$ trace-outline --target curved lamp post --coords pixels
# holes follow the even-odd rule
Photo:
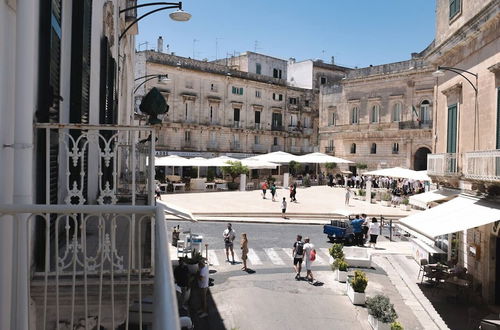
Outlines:
[[[125,8],[125,9],[120,10],[120,14],[121,14],[129,10],[135,9],[143,7],[156,6],[163,6],[148,12],[137,18],[125,28],[125,30],[119,35],[119,40],[121,40],[125,34],[131,27],[137,23],[142,19],[154,13],[165,10],[170,9],[174,9],[176,8],[179,9],[169,14],[170,18],[175,21],[187,21],[191,18],[191,14],[182,10],[182,2],[175,3],[169,2],[154,2],[152,3],[142,4]]]
[[[476,137],[478,130],[477,131],[478,117],[477,113],[478,109],[478,74],[462,69],[454,67],[438,66],[436,71],[431,74],[435,77],[438,78],[445,75],[445,71],[450,71],[455,73],[461,76],[471,85],[474,90],[475,94],[474,115],[474,150],[476,150]],[[474,83],[466,76],[463,74],[468,74],[476,78]]]
[[[142,83],[141,83],[134,89],[133,94],[135,94],[139,88],[147,82],[156,78],[158,79],[160,83],[164,84],[169,82],[170,80],[167,74],[149,74],[151,75],[146,75],[135,79],[134,81],[135,81],[146,78]]]

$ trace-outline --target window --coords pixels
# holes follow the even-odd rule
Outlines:
[[[234,122],[239,122],[240,120],[240,109],[238,108],[234,108],[233,111],[233,118]]]
[[[395,103],[393,108],[392,121],[395,122],[400,122],[401,120],[401,110],[402,108],[401,103],[397,102],[399,103]]]
[[[456,153],[457,143],[457,104],[452,105],[448,106],[448,112],[447,133],[447,153]]]
[[[304,102],[304,106],[309,107],[310,105],[310,101],[309,100],[305,100]]]
[[[273,78],[276,78],[281,79],[282,77],[282,70],[274,68],[273,71]]]
[[[359,122],[359,111],[358,107],[353,107],[351,110],[351,124],[358,124]]]
[[[376,154],[377,152],[377,147],[376,143],[372,143],[370,150],[370,154]]]
[[[371,114],[371,123],[378,123],[379,121],[380,110],[380,106],[379,105],[375,105],[372,107]]]
[[[392,149],[392,153],[394,154],[398,154],[399,152],[399,143],[393,143]]]
[[[189,117],[189,113],[188,104],[186,101],[185,106],[185,120],[187,121]]]
[[[496,149],[500,149],[500,87],[498,88],[497,89],[497,121],[496,140]],[[500,166],[497,166],[497,171],[500,170]],[[498,163],[498,159],[497,157],[497,161]]]
[[[241,95],[243,95],[243,89],[242,87],[238,87],[232,86],[232,94]]]
[[[261,74],[261,65],[260,63],[256,63],[256,74]]]
[[[255,90],[255,97],[257,98],[261,98],[261,90]]]
[[[328,118],[328,125],[331,126],[335,126],[336,122],[336,113],[334,112],[330,112]]]
[[[356,154],[356,144],[354,143],[352,143],[350,149],[350,153],[352,154]]]
[[[430,106],[430,102],[427,100],[423,100],[420,106],[420,109],[419,120],[422,124],[426,124],[430,122],[431,121]]]
[[[325,77],[320,77],[320,83],[321,85],[325,85],[327,82],[327,78]]]
[[[298,119],[297,115],[293,114],[291,115],[290,116],[290,126],[294,127],[298,125],[297,124]]]
[[[191,136],[190,131],[185,131],[184,134],[184,141],[188,142],[191,141]]]
[[[282,101],[283,99],[283,94],[281,94],[273,93],[273,100],[278,101]]]
[[[273,140],[273,145],[276,145],[274,146],[278,145],[278,137],[274,137]]]
[[[214,92],[217,92],[217,85],[212,83],[210,86],[210,90]]]
[[[461,0],[449,0],[449,18],[451,19],[457,15],[461,10]]]
[[[311,119],[310,121],[310,117],[303,117],[304,124],[303,126],[304,128],[308,128],[312,127],[310,123]]]
[[[294,105],[298,104],[297,103],[297,98],[293,97],[290,97],[289,100],[289,104]]]
[[[260,144],[260,136],[258,135],[254,135],[254,144]]]
[[[213,113],[213,106],[210,106],[210,122],[214,121],[213,120],[213,116],[214,118]]]
[[[277,112],[273,112],[275,113],[272,113],[272,129],[279,130],[283,129],[282,128],[282,114]]]

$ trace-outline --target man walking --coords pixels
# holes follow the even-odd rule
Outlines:
[[[304,255],[304,242],[302,242],[302,236],[297,234],[296,241],[293,245],[292,255],[293,259],[293,263],[296,274],[295,278],[296,280],[300,280],[300,274],[302,266],[302,263]]]
[[[284,196],[281,204],[282,213],[282,217],[283,219],[287,219],[287,217],[285,216],[287,205],[286,199]]]
[[[354,240],[354,244],[360,246],[364,246],[363,241],[363,231],[362,226],[364,222],[365,221],[359,217],[361,216],[357,215],[356,215],[354,220],[352,220],[351,224],[353,227],[353,232],[355,237]]]
[[[232,261],[233,265],[235,263],[233,246],[233,242],[235,238],[235,232],[232,228],[232,227],[231,223],[228,223],[227,228],[223,233],[224,240],[226,252],[227,262],[229,262],[229,249],[231,252],[232,257]]]
[[[310,243],[310,240],[307,236],[304,240],[305,243],[303,248],[304,250],[304,254],[306,270],[306,280],[310,281],[309,282],[309,283],[314,284],[314,279],[311,268],[313,260],[314,261],[315,260],[316,252],[312,243]]]
[[[209,284],[209,270],[207,265],[206,265],[204,260],[200,260],[198,264],[199,269],[198,278],[198,285],[200,289],[201,297],[201,310],[199,310],[199,318],[204,318],[208,316],[207,296]]]

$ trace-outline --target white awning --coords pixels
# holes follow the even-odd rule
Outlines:
[[[428,209],[429,203],[433,202],[440,201],[450,200],[457,196],[460,192],[451,190],[433,190],[431,191],[414,195],[409,198],[409,204],[425,209]]]
[[[166,203],[160,200],[157,200],[156,203],[160,205],[164,208],[165,213],[173,215],[181,219],[190,221],[195,222],[197,222],[197,220],[190,211],[181,207],[177,206],[174,205],[170,203],[166,204]]]
[[[159,157],[155,157],[155,166],[190,166],[187,161],[187,159],[176,155],[169,155],[171,156]]]
[[[303,163],[314,163],[318,164],[333,163],[338,163],[336,164],[345,163],[352,163],[354,162],[348,160],[337,157],[331,156],[323,153],[317,152],[316,152],[308,154],[297,157],[299,158],[298,162]]]
[[[365,171],[364,175],[385,176],[389,177],[410,179],[422,181],[431,181],[431,179],[426,173],[426,171],[416,171],[409,169],[397,167],[389,168],[372,171],[366,172]]]
[[[250,157],[250,159],[252,159],[270,162],[283,164],[287,164],[291,161],[300,161],[300,160],[299,156],[296,156],[285,152],[279,151],[275,152],[273,152],[261,155]]]
[[[218,161],[223,162],[228,166],[227,162],[230,161],[237,161],[242,163],[242,165],[246,166],[250,169],[275,169],[280,164],[275,164],[270,162],[258,160],[250,158],[240,159],[233,158],[226,156],[219,156],[219,157],[211,159],[213,161]]]
[[[500,220],[500,204],[488,202],[486,200],[465,195],[460,195],[450,201],[425,211],[400,219],[400,224],[413,231],[432,239],[441,235],[458,232],[472,228],[482,226]]]

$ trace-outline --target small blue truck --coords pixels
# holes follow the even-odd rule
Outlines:
[[[354,240],[354,235],[352,226],[350,221],[354,219],[354,214],[347,210],[337,210],[332,213],[338,215],[333,218],[330,224],[323,225],[323,233],[327,235],[328,239],[333,243],[339,242],[344,244],[349,245],[353,244]]]

